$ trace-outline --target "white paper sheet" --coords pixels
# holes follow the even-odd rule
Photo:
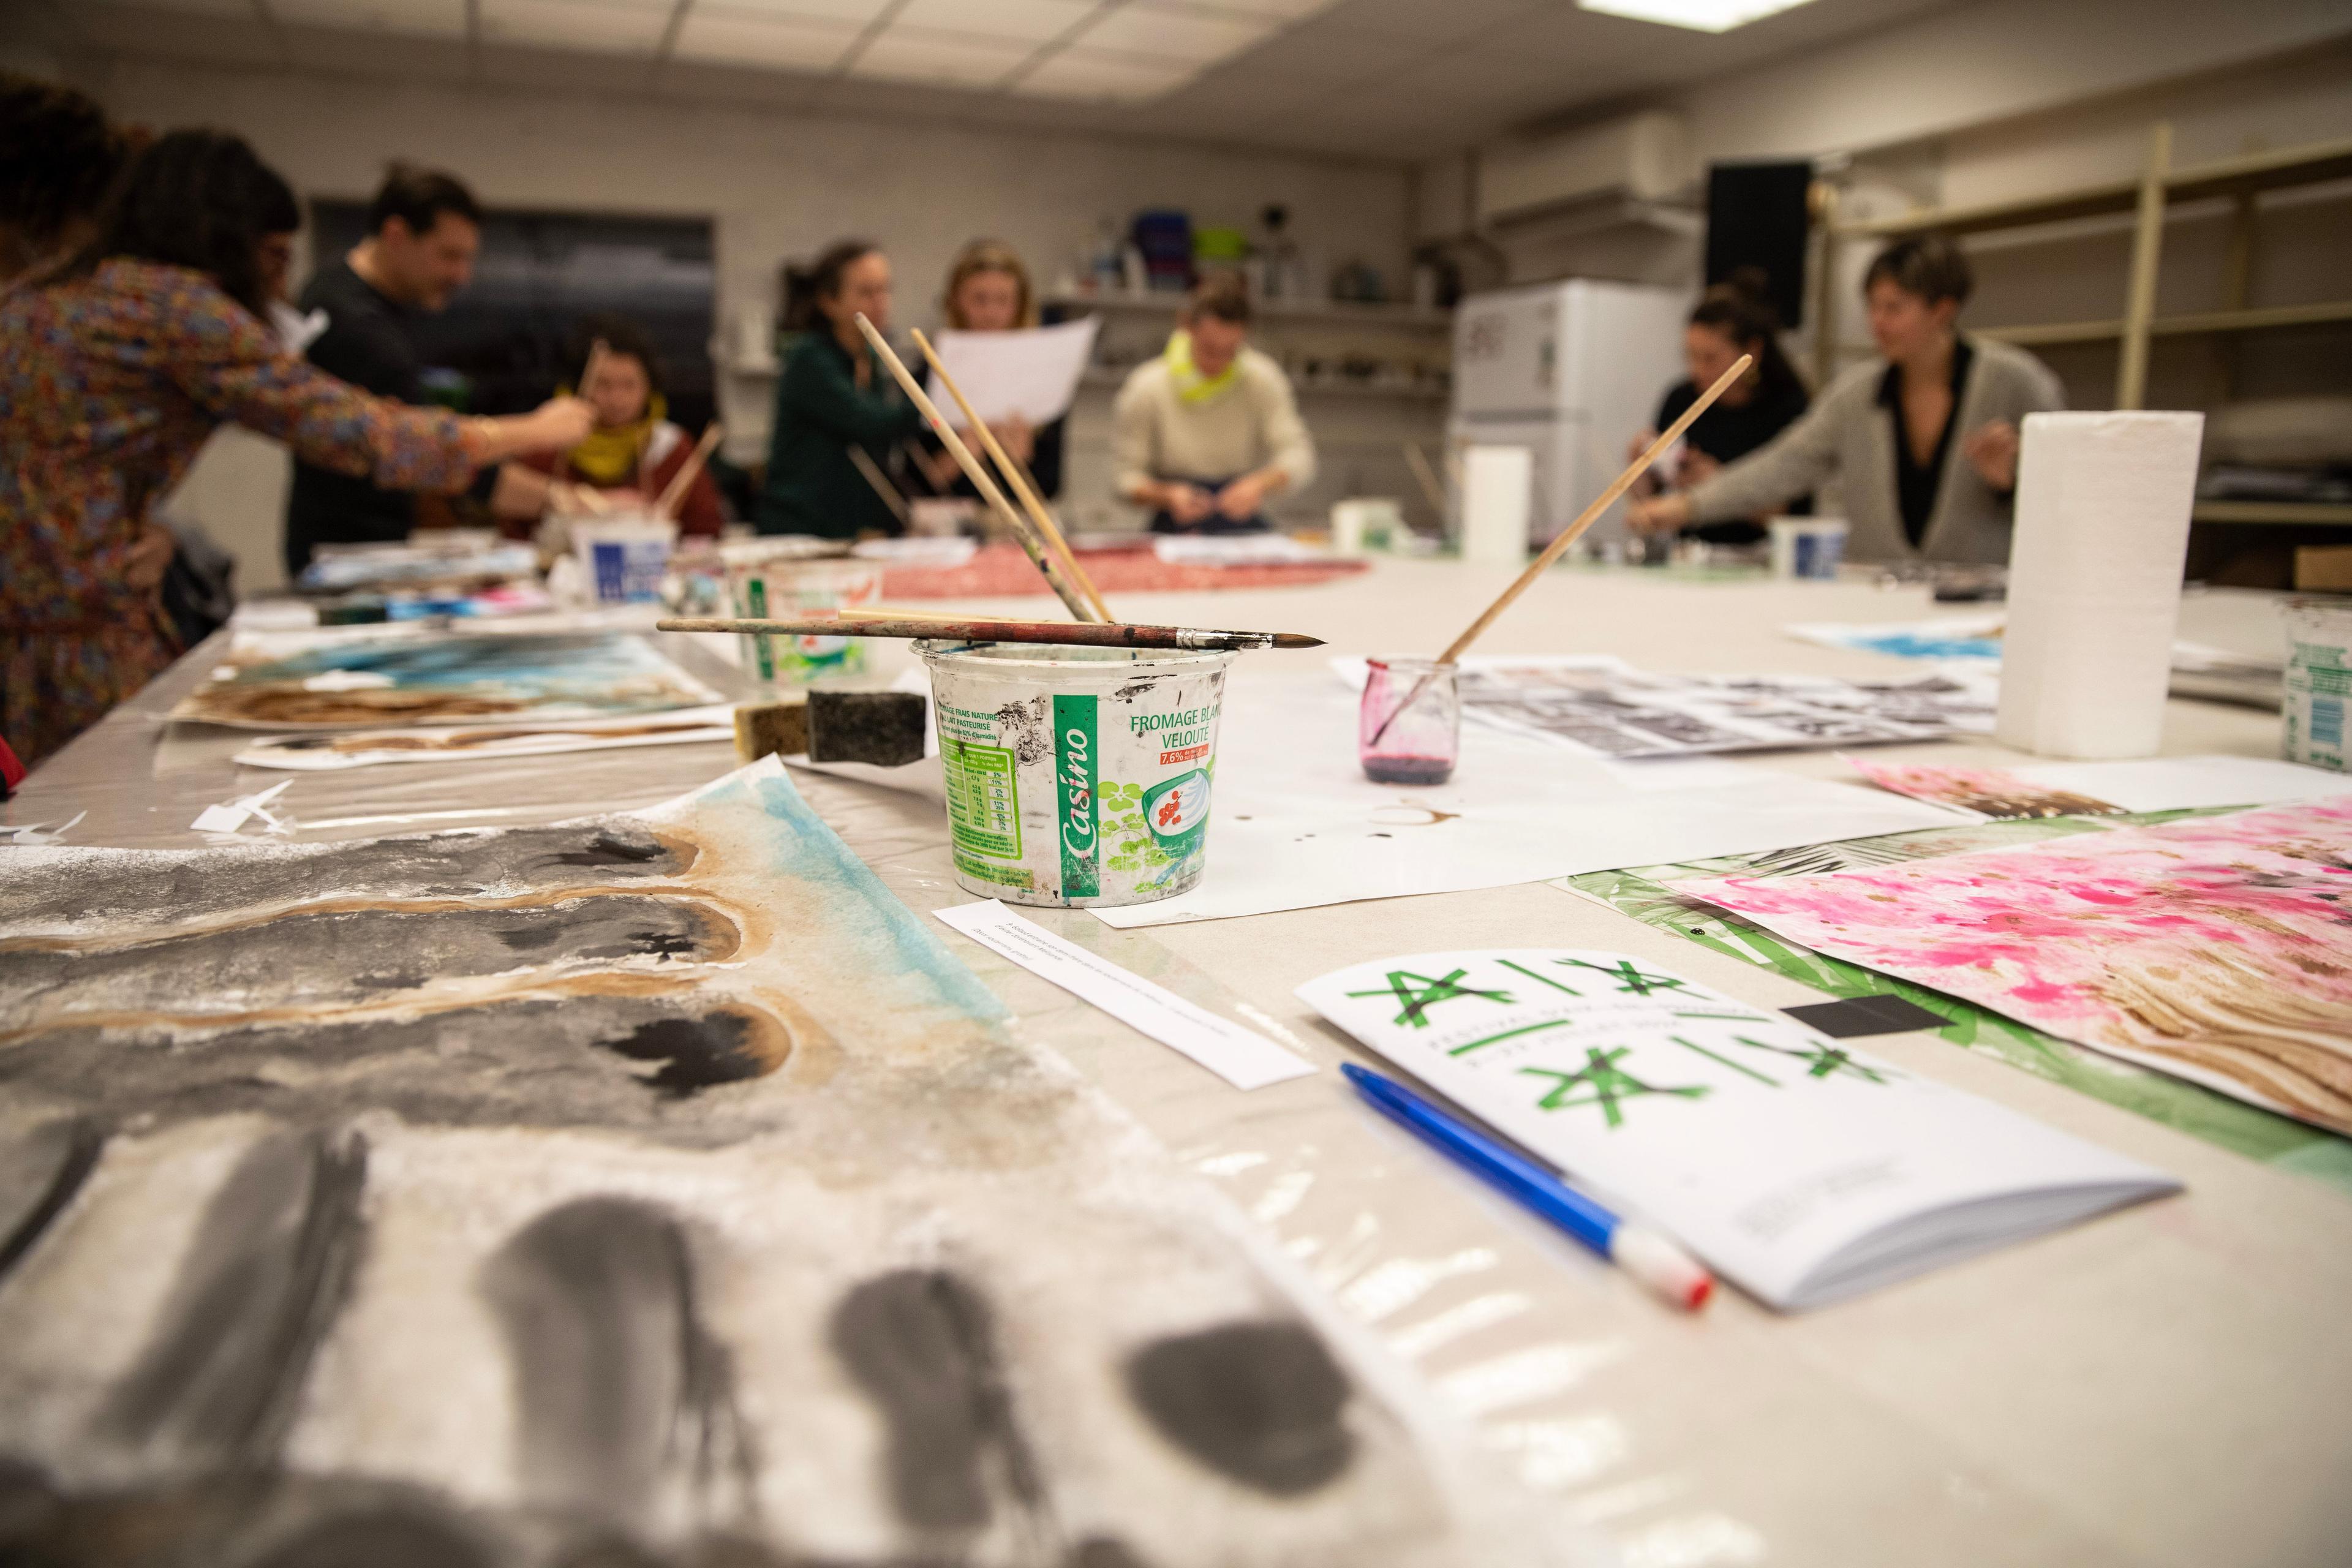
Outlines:
[[[2032,783],[2094,796],[2134,813],[2269,805],[2352,794],[2352,776],[2274,759],[2212,755],[2105,762],[2023,764],[2006,771]]]
[[[1937,1085],[1629,955],[1580,950],[1507,949],[1402,955],[1345,968],[1299,986],[1297,994],[1351,1036],[1541,1157],[1666,1229],[1727,1278],[1770,1304],[1795,1310],[1853,1294],[2180,1186],[2173,1178],[1983,1100]]]
[[[1054,326],[1006,331],[979,332],[943,330],[932,339],[941,361],[980,417],[992,426],[1017,416],[1034,426],[1045,425],[1067,413],[1092,351],[1100,318],[1090,316]],[[954,401],[934,372],[927,391],[952,424],[959,416]]]
[[[1813,780],[1708,760],[1643,764],[1639,772],[1541,740],[1475,725],[1464,728],[1461,762],[1448,784],[1419,787],[1376,784],[1365,779],[1356,759],[1356,697],[1330,681],[1237,679],[1223,709],[1203,882],[1189,893],[1159,902],[1094,910],[1107,924],[1129,928],[1310,907],[1367,899],[1503,886],[1620,867],[1671,862],[1974,821],[1974,816],[1853,783]]]
[[[1271,1040],[1209,1012],[1178,995],[1055,934],[993,899],[933,911],[938,919],[956,931],[1213,1071],[1237,1089],[1247,1090],[1315,1073],[1314,1065]]]

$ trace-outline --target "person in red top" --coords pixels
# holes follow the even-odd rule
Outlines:
[[[584,322],[576,383],[585,378],[593,360],[594,372],[579,391],[595,411],[597,424],[585,441],[562,453],[525,458],[520,462],[559,481],[548,498],[549,510],[577,514],[584,510],[562,487],[583,487],[597,491],[616,509],[655,504],[690,458],[697,438],[667,418],[660,363],[646,334],[625,318],[604,316]],[[706,465],[701,467],[677,506],[681,534],[718,536],[726,519],[719,494]],[[597,341],[605,346],[601,358],[592,353]]]

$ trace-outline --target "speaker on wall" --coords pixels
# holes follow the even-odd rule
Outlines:
[[[1810,213],[1808,199],[1813,171],[1809,161],[1714,163],[1709,168],[1705,275],[1708,286],[1726,280],[1740,267],[1759,268],[1769,279],[1769,297],[1785,330],[1801,326]]]

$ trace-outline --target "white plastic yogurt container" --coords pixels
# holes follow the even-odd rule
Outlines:
[[[2352,747],[2347,747],[2345,731],[2347,704],[2352,704],[2352,601],[2302,598],[2289,601],[2283,614],[2290,650],[2284,680],[2283,752],[2289,761],[2341,772],[2352,767]]]
[[[1205,839],[1225,672],[1234,654],[918,640],[914,648],[930,670],[957,882],[971,892],[1015,903],[1056,906],[1122,905],[1173,897],[1197,884],[1205,868]]]

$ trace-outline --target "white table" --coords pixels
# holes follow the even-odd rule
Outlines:
[[[2352,1562],[2352,1200],[2313,1181],[2263,1166],[1922,1034],[1869,1041],[1898,1064],[2177,1173],[2189,1192],[1818,1312],[1784,1318],[1730,1293],[1695,1321],[1666,1312],[1622,1278],[1360,1109],[1331,1071],[1244,1096],[1057,991],[950,937],[1017,1014],[1255,1215],[1303,1268],[1455,1402],[1491,1456],[1618,1541],[1629,1563],[2312,1565]],[[1115,933],[1082,913],[1047,914],[1054,927],[1335,1064],[1353,1052],[1290,995],[1304,979],[1381,953],[1487,943],[1624,950],[1766,1007],[1820,999],[1811,991],[1538,883]],[[1783,638],[1790,621],[1915,620],[1933,612],[1920,588],[1678,580],[1657,574],[1559,572],[1529,593],[1479,645],[1482,652],[1610,652],[1654,668],[1875,674],[1917,667]],[[541,820],[663,800],[731,766],[726,747],[688,746],[558,758],[552,766],[418,765],[300,777],[287,799],[310,837]],[[74,842],[181,846],[200,806],[276,781],[231,767],[232,738],[163,738],[155,716],[211,662],[203,649],[42,770],[6,813],[20,824],[89,812]],[[1307,631],[1348,653],[1424,651],[1440,646],[1503,585],[1507,573],[1445,563],[1382,562],[1366,577],[1307,589],[1120,597],[1116,609],[1135,619]],[[799,773],[803,793],[916,909],[960,902],[936,806],[905,793]],[[2277,715],[2177,700],[2168,712],[2166,752],[2276,754]],[[2274,601],[2217,592],[2187,601],[2182,636],[2245,652],[2275,650]],[[1229,701],[1265,680],[1330,679],[1315,654],[1245,659]],[[2000,763],[2011,754],[1989,742],[1889,749],[1890,758]],[[1763,765],[1831,776],[1843,765],[1823,752],[1763,758]],[[1043,600],[972,602],[1034,616]]]

